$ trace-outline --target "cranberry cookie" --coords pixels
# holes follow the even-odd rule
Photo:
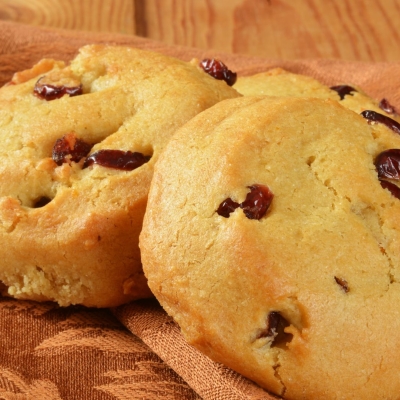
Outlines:
[[[0,90],[0,123],[2,143],[0,150],[0,279],[3,293],[22,299],[53,300],[61,305],[78,304],[100,307],[114,306],[134,299],[151,296],[141,266],[138,241],[154,164],[160,152],[175,130],[198,113],[221,100],[240,95],[225,82],[215,79],[197,66],[156,53],[125,47],[101,46],[85,46],[69,65],[53,60],[43,60],[31,69],[15,74],[11,82]]]
[[[359,87],[343,84],[330,87],[324,85],[315,79],[304,75],[289,72],[281,68],[273,68],[271,70],[250,76],[238,77],[234,87],[237,91],[246,96],[258,96],[262,95],[267,96],[292,97],[311,97],[325,99],[330,99],[339,101],[341,105],[354,111],[360,113],[366,110],[372,110],[400,121],[399,117],[394,108],[387,99],[382,99],[379,103],[363,92]]]
[[[165,309],[177,322],[188,341],[213,359],[226,365],[248,377],[270,391],[286,399],[362,399],[400,399],[400,229],[400,133],[389,124],[376,123],[341,106],[335,100],[259,97],[243,97],[224,101],[197,116],[179,130],[167,146],[156,165],[140,240],[143,266],[150,287]]]
[[[339,100],[339,95],[335,92],[315,79],[308,76],[289,72],[281,68],[274,68],[264,72],[249,76],[239,76],[234,87],[238,92],[246,96],[260,96],[299,97],[313,97],[327,99]]]

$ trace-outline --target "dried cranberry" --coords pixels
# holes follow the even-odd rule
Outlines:
[[[400,199],[400,188],[394,184],[390,182],[382,180],[380,180],[380,185],[381,183],[382,188],[387,189],[391,192],[392,195],[398,199]]]
[[[375,165],[378,173],[378,177],[381,178],[400,180],[400,149],[389,149],[379,154],[375,160]]]
[[[85,168],[93,164],[97,164],[105,167],[123,170],[127,171],[131,171],[139,167],[149,161],[151,157],[143,155],[142,153],[136,152],[116,150],[99,150],[91,155],[85,160],[83,168]]]
[[[228,198],[221,203],[217,209],[217,213],[225,218],[229,218],[231,212],[232,212],[238,207],[242,208],[247,218],[251,219],[255,219],[259,220],[264,216],[268,209],[271,203],[273,198],[273,194],[267,186],[255,184],[256,185],[249,186],[250,191],[247,195],[245,201],[239,204],[235,202],[230,198]]]
[[[400,134],[400,123],[387,116],[384,115],[371,110],[366,110],[361,113],[362,116],[370,122],[382,123],[383,124],[390,129],[399,134]]]
[[[235,83],[237,78],[237,74],[228,69],[226,65],[222,62],[216,59],[204,59],[199,64],[201,68],[210,75],[216,79],[220,80],[224,80],[230,87]]]
[[[0,281],[0,294],[3,295],[7,296],[8,291],[9,287],[2,281]]]
[[[384,111],[389,114],[396,114],[396,111],[394,107],[389,103],[387,99],[384,98],[380,101],[379,106],[383,111]]]
[[[268,315],[266,328],[257,336],[257,339],[266,337],[272,341],[271,346],[276,346],[281,344],[285,344],[291,341],[293,335],[285,332],[283,330],[291,324],[277,311],[271,311]]]
[[[49,101],[60,98],[66,94],[72,97],[73,96],[81,95],[83,92],[81,85],[74,87],[69,87],[63,85],[59,86],[48,84],[42,84],[39,79],[36,83],[34,89],[34,94],[38,97],[43,99]]]
[[[331,89],[335,91],[339,94],[341,101],[347,95],[352,95],[352,92],[356,92],[356,88],[355,90],[353,87],[346,85],[339,85],[337,86],[333,86],[329,89]]]
[[[240,206],[248,219],[255,219],[259,220],[264,216],[268,209],[273,199],[273,194],[267,186],[261,185],[256,184],[249,187],[250,191],[247,195],[245,201],[240,204]]]
[[[39,198],[34,202],[34,208],[39,208],[43,207],[48,204],[51,200],[51,199],[45,196],[43,196]]]
[[[350,292],[349,291],[349,289],[348,284],[346,280],[335,276],[334,278],[336,282],[340,287],[341,285],[342,290],[346,293]]]
[[[226,218],[229,218],[231,212],[232,212],[237,208],[239,207],[239,203],[235,202],[230,198],[228,198],[222,202],[218,208],[217,211],[218,214]]]
[[[80,139],[76,138],[75,133],[70,133],[65,135],[60,139],[57,140],[53,148],[52,155],[53,160],[55,161],[57,165],[61,165],[66,162],[79,162],[79,160],[87,156],[92,146],[84,141]]]

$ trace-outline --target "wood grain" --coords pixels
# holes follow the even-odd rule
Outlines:
[[[33,25],[76,30],[107,32],[134,34],[135,30],[134,4],[132,0],[0,0],[0,19]]]
[[[379,61],[389,61],[400,60],[400,36],[397,23],[400,12],[400,2],[396,0],[249,0],[202,1],[190,0],[185,1],[173,0],[146,0],[141,10],[144,25],[141,29],[145,36],[172,44],[186,45],[202,48],[212,48],[218,50],[283,59],[306,58],[334,58],[348,60]]]
[[[322,58],[367,61],[400,61],[400,33],[397,26],[400,14],[400,0],[174,0],[0,0],[0,19],[20,22],[28,24],[78,30],[135,34],[173,45],[181,45],[227,52],[261,56],[276,59]]]

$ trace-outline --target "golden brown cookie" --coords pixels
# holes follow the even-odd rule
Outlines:
[[[197,66],[156,53],[125,47],[101,46],[85,46],[69,65],[53,60],[43,60],[31,69],[16,74],[10,83],[0,90],[0,131],[2,142],[0,150],[0,280],[6,293],[16,298],[57,301],[60,305],[77,304],[100,307],[113,306],[138,298],[151,296],[141,266],[138,240],[154,165],[161,151],[176,129],[197,114],[221,100],[240,96],[223,81],[214,79]]]
[[[268,71],[249,76],[239,76],[234,86],[237,91],[246,96],[262,96],[295,97],[330,99],[339,101],[341,105],[352,110],[358,114],[366,110],[372,110],[399,121],[400,119],[396,111],[387,99],[383,99],[379,102],[373,99],[365,93],[358,86],[343,84],[336,85],[331,87],[324,85],[315,79],[308,76],[290,72],[280,68],[274,68]]]
[[[311,97],[327,99],[339,100],[339,95],[335,92],[315,79],[308,76],[289,72],[281,68],[275,68],[250,76],[239,76],[234,86],[237,91],[243,95],[248,96],[259,96],[298,97]]]
[[[380,123],[372,124],[366,119],[330,100],[292,98],[244,97],[221,102],[196,117],[179,130],[167,146],[156,165],[140,240],[144,270],[150,287],[165,309],[177,321],[187,341],[215,360],[221,362],[251,379],[275,394],[291,400],[338,399],[388,400],[400,399],[400,320],[399,316],[400,290],[400,134]]]

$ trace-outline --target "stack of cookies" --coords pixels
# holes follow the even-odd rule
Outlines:
[[[156,165],[140,240],[143,265],[151,289],[165,309],[176,320],[188,342],[209,356],[248,377],[273,393],[287,399],[343,399],[400,399],[400,362],[396,352],[400,349],[400,319],[397,305],[400,301],[400,192],[400,125],[394,110],[386,99],[378,104],[356,88],[345,85],[328,88],[311,79],[279,70],[274,70],[254,77],[240,78],[234,86],[244,97],[223,101],[195,117],[174,135]]]
[[[248,77],[238,77],[218,60],[185,62],[148,51],[112,46],[85,46],[70,64],[44,59],[29,70],[16,73],[10,83],[0,90],[0,131],[4,142],[0,150],[0,235],[2,242],[0,276],[2,294],[18,298],[99,307],[110,307],[154,295],[179,325],[188,342],[216,361],[221,362],[284,399],[398,399],[400,391],[400,362],[396,356],[400,343],[400,320],[396,306],[400,299],[400,121],[393,106],[384,98],[379,104],[356,87],[343,84],[329,88],[311,78],[279,69]]]

